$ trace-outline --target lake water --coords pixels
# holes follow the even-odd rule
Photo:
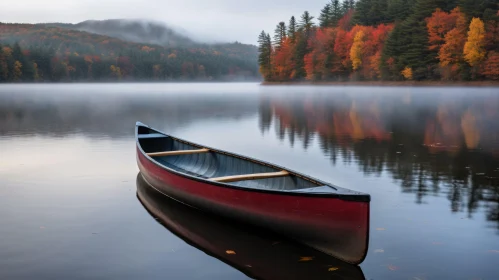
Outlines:
[[[244,269],[229,261],[217,259],[215,253],[177,232],[159,218],[150,214],[137,197],[138,173],[135,158],[134,124],[139,121],[184,139],[278,164],[343,187],[371,194],[371,224],[369,254],[359,269],[366,279],[497,279],[499,272],[499,92],[498,88],[360,87],[260,86],[256,84],[157,84],[0,85],[0,279],[247,279],[255,268],[248,266]],[[256,274],[267,279],[293,279],[285,271],[305,273],[307,279],[345,279],[340,270],[328,271],[329,259],[297,244],[288,243],[286,248],[277,246],[269,251],[262,250],[262,259],[267,260]],[[177,215],[175,227],[182,226],[214,246],[227,242],[235,246],[263,248],[263,243],[276,238],[268,233],[237,227],[230,222],[168,206],[164,215]],[[170,205],[163,197],[151,198],[160,205]],[[287,259],[286,265],[272,267],[272,262]],[[301,257],[316,257],[309,261],[299,261]]]

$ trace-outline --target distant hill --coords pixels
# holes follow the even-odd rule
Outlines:
[[[87,32],[117,38],[125,41],[174,47],[191,46],[198,44],[198,43],[184,35],[182,35],[178,32],[162,23],[144,20],[111,19],[109,20],[89,20],[74,24],[46,24],[48,25],[57,26],[75,30]]]
[[[42,24],[8,24],[0,23],[0,45],[9,45],[0,54],[0,63],[8,64],[4,67],[0,64],[0,82],[20,80],[24,81],[41,80],[57,81],[86,80],[90,81],[97,80],[210,80],[259,79],[256,46],[237,43],[229,43],[212,45],[196,43],[192,40],[177,34],[169,37],[170,43],[164,45],[138,42],[139,38],[158,42],[162,38],[167,41],[166,31],[140,32],[138,27],[131,28],[127,36],[138,39],[134,41],[128,41],[119,38],[77,30],[83,26],[89,26],[89,21],[75,25],[58,23]],[[15,64],[16,59],[23,64],[22,77],[16,77]],[[21,59],[21,51],[12,51],[15,43],[19,43],[22,53],[25,57]],[[35,63],[39,76],[33,71],[31,62]],[[173,40],[178,46],[173,47]],[[119,33],[117,28],[114,33]],[[96,25],[90,24],[96,29]]]
[[[40,24],[50,27],[59,27],[117,38],[124,41],[152,45],[159,45],[165,47],[172,47],[176,48],[193,47],[214,49],[218,51],[236,56],[243,55],[247,58],[257,60],[258,50],[256,46],[247,44],[242,44],[237,42],[215,43],[209,43],[193,40],[187,35],[181,35],[182,31],[169,27],[163,23],[148,20],[112,19],[107,20],[88,20],[76,24],[58,23],[54,23]]]

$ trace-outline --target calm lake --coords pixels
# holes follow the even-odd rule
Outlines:
[[[339,186],[371,194],[371,226],[369,252],[354,279],[496,279],[499,274],[499,92],[498,88],[273,86],[267,87],[252,83],[202,84],[159,84],[106,84],[0,85],[0,279],[247,279],[252,276],[267,279],[313,279],[346,279],[342,265],[335,263],[336,269],[328,269],[334,260],[289,241],[276,241],[279,237],[175,205],[165,198],[148,191],[152,202],[166,206],[162,214],[151,215],[136,196],[141,187],[135,157],[134,124],[139,121],[184,139],[278,164]],[[244,248],[254,248],[264,262],[243,265],[237,258],[245,255]],[[214,250],[235,250],[221,261]],[[169,225],[162,220],[174,217]]]

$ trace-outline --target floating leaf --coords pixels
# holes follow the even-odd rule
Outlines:
[[[248,264],[249,265],[245,265],[246,267],[251,268],[252,266]]]
[[[383,231],[387,229],[384,228],[376,228],[377,231]]]
[[[389,265],[388,264],[388,269],[392,271],[398,270],[398,267],[397,266]]]
[[[335,271],[339,269],[338,267],[331,267],[327,270],[330,271]]]
[[[303,262],[308,261],[312,261],[314,257],[300,257],[300,260],[298,261]]]
[[[499,250],[489,250],[489,252],[495,253],[499,253]]]
[[[230,255],[235,254],[236,254],[236,252],[232,250],[226,250],[226,253]]]
[[[384,250],[382,249],[377,249],[373,252],[378,253],[384,253]]]

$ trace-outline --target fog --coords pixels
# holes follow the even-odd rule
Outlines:
[[[292,15],[298,17],[306,10],[317,17],[321,8],[329,1],[325,0],[313,0],[309,1],[293,0],[275,0],[271,1],[257,0],[110,0],[77,0],[73,1],[55,0],[20,0],[16,1],[0,1],[0,21],[5,22],[39,23],[44,22],[57,22],[76,23],[90,19],[97,20],[122,18],[127,19],[148,19],[163,22],[177,30],[184,30],[182,33],[195,39],[207,42],[219,41],[217,42],[238,41],[244,43],[256,44],[258,34],[263,30],[271,33],[279,21],[288,21]]]

